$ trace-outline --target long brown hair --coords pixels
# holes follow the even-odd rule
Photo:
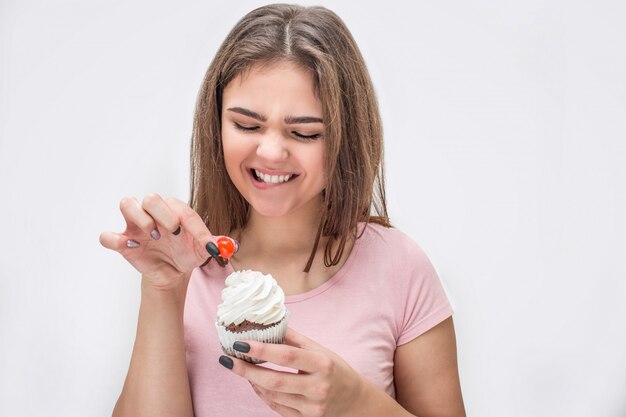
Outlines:
[[[309,272],[321,235],[330,237],[325,248],[324,262],[327,267],[339,264],[349,237],[358,238],[357,226],[359,222],[372,222],[391,227],[387,213],[384,184],[382,127],[375,93],[363,58],[356,43],[342,20],[334,12],[322,7],[306,7],[282,4],[275,4],[258,8],[244,16],[231,31],[219,49],[204,78],[197,101],[191,148],[191,188],[190,205],[203,219],[210,231],[216,235],[225,235],[236,229],[245,228],[249,212],[249,205],[232,183],[225,168],[221,137],[222,92],[231,80],[255,65],[281,60],[291,61],[312,72],[317,91],[323,107],[326,176],[328,183],[324,191],[324,209],[310,257],[303,271]],[[333,242],[337,243],[333,253]]]

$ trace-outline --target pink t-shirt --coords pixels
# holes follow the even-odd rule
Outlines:
[[[435,270],[426,255],[412,239],[396,229],[368,224],[361,238],[356,241],[347,262],[330,280],[308,292],[286,297],[286,306],[290,313],[289,326],[338,354],[358,372],[390,395],[395,397],[393,373],[395,347],[411,341],[451,315],[452,310]],[[225,278],[234,271],[229,264],[224,268],[211,261],[206,267],[196,269],[192,275],[186,299],[184,323],[187,352],[187,363],[194,407],[196,417],[225,416],[278,416],[254,392],[248,382],[220,365],[217,360],[222,353],[214,323]]]

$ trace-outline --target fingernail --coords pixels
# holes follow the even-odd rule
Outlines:
[[[181,227],[179,225],[178,228],[172,233],[175,235],[179,235],[181,231]]]
[[[233,349],[240,352],[247,353],[250,351],[250,346],[248,343],[244,342],[236,341],[233,345]]]
[[[159,240],[161,236],[158,230],[156,229],[155,229],[150,232],[151,237],[155,240]]]
[[[138,241],[131,239],[127,241],[126,246],[129,248],[136,248],[140,246],[140,244]]]
[[[223,366],[228,369],[232,369],[234,365],[232,359],[227,356],[222,355],[219,359],[219,363]]]
[[[216,245],[212,242],[208,242],[206,245],[206,249],[209,254],[213,257],[215,257],[219,255],[220,254],[219,250]]]

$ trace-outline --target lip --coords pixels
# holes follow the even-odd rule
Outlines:
[[[246,169],[246,172],[250,181],[255,188],[262,190],[272,189],[278,187],[285,186],[296,181],[299,177],[298,173],[297,176],[291,180],[285,182],[273,184],[262,182],[257,182],[252,173],[252,171],[255,167],[250,169]],[[265,170],[257,169],[259,171],[265,174],[270,175],[288,175],[294,173],[284,172],[280,172],[278,171],[274,172]]]

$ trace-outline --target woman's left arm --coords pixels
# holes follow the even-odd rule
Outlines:
[[[408,343],[397,347],[394,362],[394,376],[396,391],[396,399],[405,409],[419,417],[466,417],[459,379],[457,360],[456,340],[453,321],[450,317]]]
[[[297,370],[298,374],[277,371],[256,366],[238,359],[224,356],[220,359],[220,363],[249,381],[257,394],[272,408],[284,417],[299,416],[337,416],[348,417],[353,416],[366,417],[370,416],[409,417],[415,415],[406,410],[429,410],[423,406],[439,403],[440,399],[431,399],[428,403],[410,401],[402,406],[383,391],[362,377],[337,355],[315,342],[288,328],[285,344],[276,345],[253,342],[236,343],[235,348],[252,357]],[[396,380],[396,389],[403,397],[414,395],[416,389],[421,389],[423,383],[414,383],[413,378],[424,381],[426,376],[414,374],[422,370],[422,366],[414,367],[415,357],[411,358],[413,348],[423,349],[424,344],[416,342],[435,330],[439,325],[412,341],[398,348],[395,361],[396,378],[401,377],[400,381]],[[416,414],[420,416],[465,416],[459,389],[457,403],[460,407],[447,404],[435,414]],[[427,357],[416,362],[423,363],[433,359],[431,350]],[[419,395],[422,398],[443,393],[435,391],[429,391],[428,395]],[[398,366],[406,366],[410,368],[398,375]],[[454,357],[455,382],[458,387],[458,374]],[[454,395],[446,394],[444,398],[454,398]],[[454,334],[452,329],[453,344],[454,346]],[[435,334],[435,339],[442,337]]]

